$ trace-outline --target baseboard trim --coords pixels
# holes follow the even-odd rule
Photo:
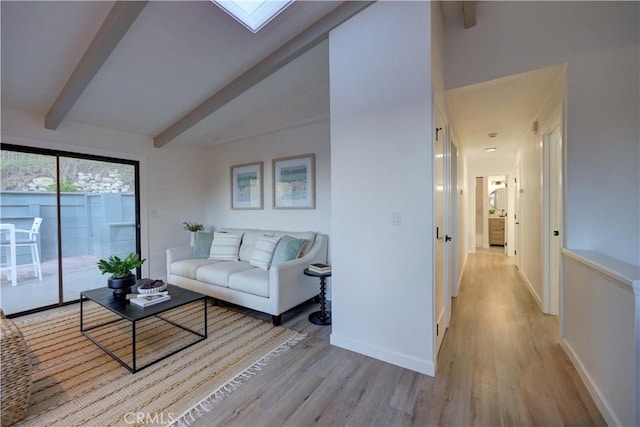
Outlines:
[[[541,308],[541,298],[536,292],[534,288],[526,276],[519,267],[517,270],[519,274],[525,283],[526,286],[530,293],[533,297],[537,303],[539,308]]]
[[[616,417],[614,412],[586,369],[578,356],[568,342],[563,338],[560,342],[561,346],[573,364],[586,387],[589,393],[608,425],[613,426],[619,426],[623,424]]]
[[[330,344],[351,351],[404,368],[420,373],[434,377],[436,368],[434,361],[420,359],[384,348],[372,345],[347,337],[332,333],[330,336]]]
[[[461,272],[458,276],[457,284],[456,285],[455,290],[455,294],[451,295],[454,297],[457,297],[460,290],[461,282],[462,284],[462,279],[468,258],[469,258],[468,253],[465,253],[465,255],[462,267]]]

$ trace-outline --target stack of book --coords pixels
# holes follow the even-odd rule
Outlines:
[[[139,305],[141,307],[147,307],[151,305],[160,303],[165,301],[169,301],[172,297],[166,292],[159,292],[158,295],[153,295],[155,294],[149,295],[150,294],[139,295],[134,298],[131,298],[131,304]]]
[[[127,298],[131,303],[142,307],[146,307],[154,304],[158,304],[165,301],[169,301],[171,299],[171,295],[169,295],[169,291],[166,291],[168,285],[158,286],[159,281],[151,282],[147,282],[150,280],[141,279],[142,285],[138,287],[138,294],[128,294]]]
[[[314,263],[309,266],[308,269],[311,272],[321,274],[331,273],[331,266],[320,263]]]

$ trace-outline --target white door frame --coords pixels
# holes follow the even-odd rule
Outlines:
[[[448,200],[446,196],[447,177],[447,153],[448,127],[441,111],[436,106],[435,111],[434,150],[433,156],[434,166],[435,229],[436,236],[435,247],[435,294],[434,309],[435,317],[434,321],[435,351],[434,356],[436,358],[445,334],[449,318],[450,300],[450,292],[448,268],[447,243],[446,237],[451,235],[447,227],[449,222],[446,218]]]
[[[564,233],[564,179],[565,175],[564,160],[564,141],[565,137],[564,118],[564,103],[561,103],[542,128],[543,165],[542,176],[542,205],[543,233],[542,240],[543,264],[541,308],[545,314],[560,315],[561,259],[560,249],[563,245]]]
[[[448,316],[447,327],[449,326],[451,314],[451,298],[458,295],[458,249],[459,241],[458,218],[458,147],[451,137],[452,133],[450,125],[447,133],[448,139],[447,147],[449,152],[448,161],[448,168],[449,172],[447,175],[449,182],[447,188],[447,194],[449,198],[448,208],[448,212],[446,212],[445,217],[449,223],[447,228],[452,239],[449,243],[448,253],[449,269],[449,279],[450,287]]]
[[[520,228],[521,214],[520,179],[520,165],[518,162],[515,167],[514,186],[514,216],[513,214],[514,222],[514,251],[516,267],[521,270],[521,232]]]

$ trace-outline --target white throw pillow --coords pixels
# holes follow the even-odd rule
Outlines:
[[[229,233],[214,232],[214,238],[211,247],[209,259],[227,261],[238,261],[239,247],[243,236]]]
[[[264,269],[269,269],[274,252],[280,238],[279,237],[263,235],[259,238],[254,247],[249,263],[254,266]]]

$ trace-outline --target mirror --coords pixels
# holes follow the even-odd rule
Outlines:
[[[489,203],[492,208],[498,210],[506,210],[507,201],[507,197],[506,188],[499,188],[492,191],[489,196]]]

